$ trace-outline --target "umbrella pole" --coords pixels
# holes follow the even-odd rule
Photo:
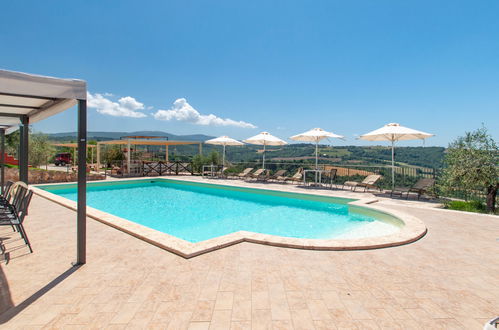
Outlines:
[[[315,159],[316,157],[315,162],[315,182],[317,185],[317,176],[318,172],[317,174],[318,166],[318,139],[316,142]]]
[[[394,189],[394,140],[390,141],[392,142],[392,192]]]
[[[266,145],[264,141],[263,147],[264,145],[263,152],[263,158],[262,169],[265,169],[265,153]]]
[[[226,149],[226,145],[224,143],[223,148],[223,154],[222,169],[222,176],[223,174],[225,162],[225,154],[226,150],[224,149]]]

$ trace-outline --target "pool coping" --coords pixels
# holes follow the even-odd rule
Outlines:
[[[420,219],[401,211],[389,209],[379,205],[374,205],[379,201],[375,198],[363,198],[348,203],[348,205],[357,206],[385,213],[401,220],[405,225],[397,232],[389,235],[350,239],[310,239],[285,237],[244,231],[240,231],[196,243],[192,243],[176,237],[91,207],[87,205],[87,216],[102,223],[117,229],[156,246],[186,258],[190,258],[243,242],[247,242],[281,247],[314,250],[361,250],[391,247],[403,245],[417,241],[425,235],[427,231],[425,224]],[[33,192],[39,196],[65,207],[76,211],[78,203],[31,185]],[[252,187],[249,189],[256,189],[271,190],[291,193],[333,197],[316,192],[305,191],[298,193],[276,187],[269,189],[258,187]],[[152,177],[129,178],[127,181],[140,180],[178,180],[178,178]],[[248,187],[235,184],[229,184],[223,183],[222,185],[246,188]],[[42,186],[61,185],[61,183],[45,184]],[[216,183],[202,182],[208,185],[217,185]],[[194,182],[200,181],[184,180]]]

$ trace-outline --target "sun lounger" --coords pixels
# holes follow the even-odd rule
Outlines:
[[[268,170],[262,169],[258,169],[254,172],[249,174],[248,178],[253,179],[255,179],[259,181],[264,181],[269,176],[268,174]]]
[[[395,194],[400,194],[402,198],[404,193],[406,193],[406,199],[408,199],[409,194],[412,192],[417,193],[418,200],[420,199],[421,195],[429,191],[430,188],[434,186],[435,182],[435,179],[431,178],[423,178],[419,180],[410,188],[404,187],[396,187],[392,190],[390,195],[391,197]]]
[[[288,171],[282,169],[277,171],[266,180],[271,181],[284,181],[285,177],[285,173]]]
[[[241,172],[235,175],[234,176],[234,177],[239,178],[245,178],[249,176],[251,171],[254,169],[252,168],[247,168],[245,169]]]
[[[379,189],[381,192],[381,189],[376,186],[375,185],[378,180],[383,176],[379,175],[368,175],[362,182],[352,181],[347,181],[343,184],[342,189],[346,186],[350,187],[351,190],[356,191],[357,186],[358,187],[362,187],[364,188],[364,192],[369,188]]]
[[[303,169],[301,168],[291,177],[286,177],[284,180],[284,182],[298,182],[298,183],[302,182],[303,178]]]

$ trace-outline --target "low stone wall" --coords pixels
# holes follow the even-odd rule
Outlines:
[[[71,171],[68,173],[63,171],[59,171],[36,169],[32,169],[30,168],[28,172],[28,178],[29,184],[53,183],[66,182],[77,182],[77,174]],[[5,181],[19,181],[19,168],[5,168]],[[87,180],[91,181],[100,180],[104,180],[105,176],[100,174],[92,173],[87,173]]]

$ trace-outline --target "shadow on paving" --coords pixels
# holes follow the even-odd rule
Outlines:
[[[0,268],[0,282],[1,286],[0,307],[0,324],[6,323],[21,312],[26,308],[67,278],[80,268],[80,266],[73,266],[61,274],[35,293],[18,305],[14,307],[11,297],[6,278],[1,267]]]
[[[0,266],[0,316],[1,314],[9,309],[14,306],[13,303],[10,292],[7,280],[4,273],[2,266]]]

